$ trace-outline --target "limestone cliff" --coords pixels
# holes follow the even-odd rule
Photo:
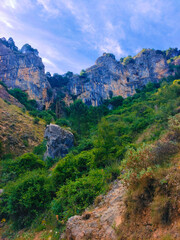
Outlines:
[[[19,88],[27,92],[30,98],[37,100],[40,108],[42,108],[45,104],[48,108],[48,101],[49,103],[48,94],[48,89],[50,89],[50,86],[45,75],[44,66],[41,59],[38,55],[38,51],[26,43],[19,51],[11,37],[8,41],[4,38],[0,38],[0,81],[6,84],[7,88]]]
[[[171,49],[164,51],[149,49],[143,49],[140,53],[133,57],[128,57],[121,61],[117,61],[114,55],[109,53],[105,53],[97,59],[94,65],[87,69],[79,75],[69,72],[61,76],[61,75],[56,74],[52,78],[49,73],[45,75],[44,70],[44,66],[41,59],[38,55],[38,51],[34,49],[27,43],[19,51],[11,37],[8,41],[4,38],[0,38],[0,80],[6,84],[8,88],[19,88],[27,92],[30,98],[37,100],[41,109],[44,105],[48,108],[56,96],[60,96],[67,104],[71,103],[75,99],[82,99],[85,104],[95,106],[100,105],[103,101],[105,99],[120,95],[126,97],[133,95],[135,93],[135,89],[140,88],[150,82],[157,82],[163,77],[173,74],[171,66],[172,64],[176,65],[180,64],[179,58],[180,54],[180,50],[176,49]]]
[[[158,50],[147,49],[143,50],[133,58],[128,57],[122,62],[116,60],[114,55],[105,53],[100,57],[96,60],[95,65],[89,68],[84,72],[82,76],[76,75],[71,76],[67,84],[68,93],[65,98],[69,101],[68,94],[72,96],[72,95],[78,98],[83,100],[86,104],[96,106],[102,103],[102,100],[109,98],[113,96],[118,96],[120,95],[126,98],[127,97],[132,95],[135,93],[135,89],[140,88],[145,85],[149,82],[158,82],[161,78],[166,77],[172,73],[170,70],[170,66],[168,63],[168,59],[175,57],[180,55],[180,51],[173,49],[167,52]]]

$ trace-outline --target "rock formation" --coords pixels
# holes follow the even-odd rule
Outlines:
[[[47,109],[53,101],[55,96],[61,96],[64,101],[69,105],[75,99],[81,99],[86,104],[96,106],[100,105],[104,100],[112,97],[121,95],[125,98],[132,95],[136,92],[135,89],[140,88],[150,82],[158,82],[162,77],[166,77],[173,74],[171,64],[180,65],[180,52],[177,48],[164,51],[149,49],[144,49],[134,57],[128,57],[121,61],[117,61],[114,55],[109,53],[105,53],[96,60],[95,64],[81,73],[80,75],[69,72],[61,76],[57,74],[52,77],[49,73],[45,75],[44,70],[44,66],[41,59],[38,55],[38,50],[34,49],[27,43],[19,51],[11,37],[8,41],[4,38],[0,38],[0,81],[2,81],[6,84],[8,88],[19,88],[27,92],[30,98],[37,100],[41,108],[45,105]],[[173,62],[172,58],[176,59]]]
[[[57,157],[63,157],[68,153],[69,149],[73,146],[74,142],[74,138],[73,134],[69,131],[62,128],[57,125],[53,124],[51,124],[46,127],[46,128],[44,136],[47,141],[47,150],[44,156],[45,160],[48,157],[54,158]]]
[[[39,103],[39,107],[42,108],[45,104],[47,108],[49,100],[48,93],[48,89],[50,89],[50,85],[46,78],[44,70],[44,66],[41,59],[38,55],[38,51],[27,44],[24,45],[20,51],[19,51],[11,37],[7,42],[5,38],[1,38],[0,41],[0,81],[6,84],[7,88],[19,88],[27,92],[30,98],[35,100]]]
[[[173,49],[167,53],[164,51],[148,49],[143,50],[133,58],[128,57],[122,62],[116,60],[114,55],[105,53],[100,57],[96,61],[94,65],[86,70],[82,76],[76,75],[71,76],[67,84],[68,94],[73,95],[79,99],[82,99],[84,103],[95,106],[100,105],[104,99],[110,98],[113,96],[117,96],[121,95],[125,98],[132,95],[136,92],[135,89],[140,88],[145,85],[149,82],[158,82],[161,78],[166,77],[172,74],[167,60],[173,57],[180,55],[180,51]]]
[[[82,216],[74,216],[69,219],[66,226],[66,236],[65,236],[67,240],[84,240],[88,239],[107,240],[116,240],[117,238],[115,229],[120,225],[123,219],[123,214],[125,209],[125,205],[123,200],[125,189],[120,181],[116,181],[113,185],[111,190],[109,191],[107,195],[97,197],[101,200],[97,207],[90,211],[86,211]]]

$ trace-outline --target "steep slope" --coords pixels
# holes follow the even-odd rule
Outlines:
[[[30,98],[37,100],[41,109],[45,104],[48,108],[49,97],[48,99],[48,90],[50,87],[45,75],[44,66],[41,59],[38,55],[38,51],[34,49],[29,45],[25,44],[20,51],[19,51],[11,37],[7,42],[5,38],[1,38],[0,41],[0,81],[6,84],[8,88],[19,88],[27,92]]]
[[[179,186],[180,178],[180,170],[179,166],[180,160],[180,114],[176,114],[173,118],[170,118],[168,131],[152,144],[148,145],[143,145],[136,150],[131,149],[121,164],[122,173],[119,181],[115,181],[107,195],[101,196],[95,199],[95,203],[80,216],[77,215],[69,218],[66,227],[66,233],[61,237],[70,240],[84,240],[88,239],[109,240],[138,240],[142,239],[151,240],[180,239],[180,200],[179,202],[180,190]]]
[[[0,140],[3,145],[3,154],[11,153],[14,155],[19,155],[25,152],[32,151],[33,147],[41,143],[43,139],[45,124],[41,121],[37,124],[33,123],[34,119],[27,114],[23,112],[22,106],[15,98],[8,94],[8,93],[0,84]]]

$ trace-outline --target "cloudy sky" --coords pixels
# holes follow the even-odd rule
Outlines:
[[[38,49],[47,70],[54,74],[56,72],[61,74],[70,71],[77,73],[86,68],[94,64],[95,60],[104,52],[109,52],[115,54],[117,60],[128,55],[134,55],[143,48],[166,49],[170,47],[176,47],[180,48],[180,0],[1,0],[0,5],[0,37],[13,38],[17,46],[21,48],[25,43],[29,43],[32,47]]]

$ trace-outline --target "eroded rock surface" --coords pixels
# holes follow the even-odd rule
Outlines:
[[[179,55],[180,55],[180,51],[176,49],[172,49],[167,55],[163,51],[148,49],[142,51],[125,64],[120,62],[116,60],[113,54],[104,53],[103,56],[99,57],[96,61],[94,65],[86,70],[84,76],[80,76],[76,75],[71,76],[67,85],[69,93],[75,96],[79,99],[82,99],[85,104],[96,106],[102,103],[103,99],[107,99],[116,96],[120,95],[124,97],[132,96],[136,91],[134,90],[140,88],[145,85],[149,82],[158,82],[161,78],[166,77],[172,74],[170,70],[169,65],[166,60]]]
[[[74,143],[74,138],[73,134],[69,131],[62,128],[57,125],[53,124],[51,124],[46,127],[46,128],[44,136],[47,141],[47,150],[44,156],[44,158],[51,157],[51,158],[60,157],[64,157],[68,152],[71,147],[73,147]]]
[[[4,38],[0,38],[0,81],[4,82],[8,88],[19,88],[24,91],[26,91],[31,99],[36,99],[39,104],[41,108],[45,105],[48,107],[49,98],[48,93],[48,89],[50,89],[50,86],[45,75],[44,68],[44,64],[43,66],[42,60],[38,55],[38,51],[27,44],[23,46],[19,51],[11,37],[8,41]]]
[[[120,181],[116,181],[113,185],[111,189],[106,196],[101,196],[98,198],[102,198],[98,206],[91,211],[87,211],[81,216],[74,216],[69,219],[67,223],[66,232],[66,240],[85,240],[89,239],[106,240],[113,240],[117,239],[115,228],[121,224],[124,211],[125,207],[123,200],[125,189]]]

